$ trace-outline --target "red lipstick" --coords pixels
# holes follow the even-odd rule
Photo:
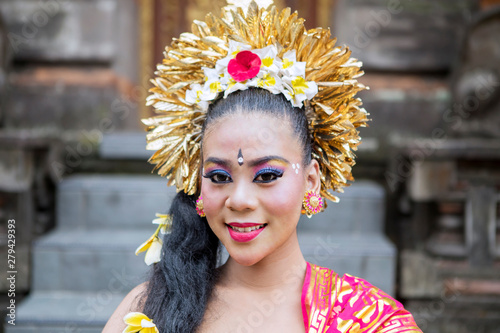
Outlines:
[[[250,241],[254,239],[264,230],[267,225],[268,224],[250,223],[236,223],[234,222],[229,224],[227,227],[230,235],[232,239],[238,242],[246,242]],[[261,228],[251,231],[239,231],[235,230],[229,226],[231,226],[239,228],[245,228],[258,226],[262,226]]]
[[[230,223],[227,223],[232,226],[241,228],[257,226],[261,225],[263,224],[255,223],[243,223],[234,222]]]

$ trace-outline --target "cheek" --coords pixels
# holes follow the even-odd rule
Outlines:
[[[207,216],[212,216],[221,210],[224,205],[225,199],[223,192],[218,189],[210,180],[203,179],[201,189],[201,196],[203,197],[203,201],[204,211]]]
[[[302,199],[304,194],[303,189],[304,187],[299,177],[291,177],[293,178],[284,179],[279,186],[274,187],[272,190],[268,191],[264,194],[263,202],[269,212],[270,212],[277,216],[298,211],[300,212]]]

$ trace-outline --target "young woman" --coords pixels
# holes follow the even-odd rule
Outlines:
[[[241,11],[224,11],[226,21],[218,21],[212,16],[197,25],[201,29],[196,36],[184,36],[168,51],[150,100],[164,115],[146,121],[151,131],[148,138],[152,149],[160,149],[151,159],[168,179],[180,189],[159,229],[166,227],[171,231],[161,240],[157,232],[139,250],[149,249],[145,261],[155,263],[150,280],[134,289],[122,302],[105,327],[104,332],[373,332],[420,332],[411,315],[397,301],[364,280],[348,275],[341,277],[333,271],[306,262],[298,244],[296,228],[301,213],[316,214],[324,208],[323,197],[334,199],[328,189],[339,190],[350,178],[350,166],[354,164],[351,150],[359,143],[356,128],[366,123],[366,112],[358,107],[360,102],[352,97],[363,87],[352,82],[359,74],[359,65],[330,43],[329,36],[319,30],[319,35],[299,29],[296,36],[286,31],[279,32],[280,26],[292,29],[297,21],[288,11],[278,12],[274,8],[263,9],[252,3],[246,15]],[[310,61],[299,62],[300,57],[306,57],[307,40],[301,39],[305,33],[324,42],[307,50],[320,49],[333,64],[319,61],[322,69],[311,69],[317,59],[311,56]],[[223,36],[243,35],[251,40],[247,45],[230,42],[224,49],[224,39],[207,38],[207,34],[224,31]],[[220,244],[224,245],[230,256],[225,263],[217,267]],[[287,47],[297,46],[292,50],[279,50],[287,38],[293,40]],[[259,34],[268,39],[269,43],[258,42]],[[195,51],[195,46],[208,52],[204,55]],[[250,33],[240,31],[246,23]],[[183,86],[178,82],[191,82]]]

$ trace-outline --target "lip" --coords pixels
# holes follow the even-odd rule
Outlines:
[[[245,227],[250,227],[262,225],[262,223],[246,223],[232,222],[227,224],[236,227],[244,228]]]
[[[267,225],[263,224],[255,223],[230,223],[230,224],[226,226],[230,235],[232,239],[238,242],[248,242],[254,239],[262,232],[263,232]],[[254,226],[265,225],[261,228],[250,232],[239,232],[232,229],[229,225],[237,227],[250,227]]]

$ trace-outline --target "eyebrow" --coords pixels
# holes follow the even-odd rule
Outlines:
[[[285,163],[290,164],[290,162],[286,159],[280,156],[276,155],[268,155],[270,156],[265,156],[257,159],[251,160],[248,165],[251,167],[257,166],[270,161],[275,160],[281,161]],[[214,157],[210,157],[205,160],[205,164],[210,162],[213,163],[228,167],[232,163],[228,160]]]

